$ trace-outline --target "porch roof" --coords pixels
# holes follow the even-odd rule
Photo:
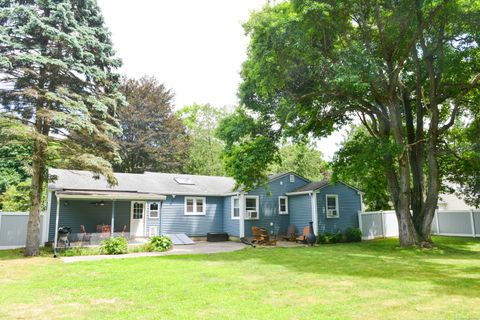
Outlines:
[[[55,192],[57,196],[63,199],[93,199],[116,200],[156,200],[158,201],[167,199],[165,195],[153,193],[147,193],[131,191],[107,191],[85,190],[59,190]]]

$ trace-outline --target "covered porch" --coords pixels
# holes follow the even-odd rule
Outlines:
[[[161,203],[167,197],[159,194],[148,193],[113,191],[59,190],[52,195],[51,204],[51,217],[55,219],[50,222],[51,240],[56,248],[68,246],[96,246],[102,241],[111,237],[125,237],[131,244],[141,244],[147,235],[146,224],[147,217],[150,213],[150,209],[158,209],[154,213],[159,216]]]

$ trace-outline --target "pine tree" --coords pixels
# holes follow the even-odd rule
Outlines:
[[[19,121],[29,128],[33,145],[32,166],[31,202],[25,256],[39,255],[40,233],[40,210],[43,186],[46,179],[47,160],[50,154],[56,152],[61,156],[60,166],[88,169],[105,175],[111,183],[115,182],[108,159],[115,157],[117,149],[112,137],[121,130],[115,118],[116,108],[124,103],[124,98],[118,91],[119,77],[114,71],[121,65],[121,61],[115,57],[110,36],[98,6],[95,0],[0,0],[0,116]]]

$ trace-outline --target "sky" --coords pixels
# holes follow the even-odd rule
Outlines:
[[[193,103],[207,103],[219,107],[226,106],[232,108],[238,104],[237,91],[240,80],[239,74],[242,62],[246,59],[246,51],[248,39],[243,30],[241,23],[247,21],[251,11],[261,9],[266,0],[97,0],[105,18],[106,25],[110,29],[117,54],[123,61],[121,73],[131,77],[140,77],[144,75],[153,75],[175,92],[175,105],[177,109]],[[338,148],[336,144],[341,141],[342,133],[339,132],[317,142],[318,149],[329,159]]]

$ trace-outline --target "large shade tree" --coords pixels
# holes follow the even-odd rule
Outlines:
[[[227,115],[227,111],[223,108],[217,108],[208,104],[194,104],[181,108],[176,114],[183,122],[190,136],[191,142],[186,169],[186,172],[193,174],[216,176],[221,176],[225,174],[224,165],[222,159],[222,153],[224,146],[222,141],[216,137],[216,132],[219,122]]]
[[[117,139],[119,144],[121,161],[113,166],[119,172],[142,173],[146,171],[171,172],[183,172],[188,159],[189,139],[182,121],[173,113],[173,105],[174,93],[153,77],[145,76],[139,79],[123,79],[121,89],[128,102],[128,106],[119,110],[118,115],[122,129],[122,133]]]
[[[32,144],[30,211],[25,255],[39,255],[40,233],[40,213],[43,189],[46,179],[47,159],[52,152],[60,154],[62,158],[59,165],[72,168],[83,168],[105,174],[111,183],[115,183],[109,160],[116,156],[116,147],[112,137],[121,130],[115,118],[117,107],[125,102],[118,90],[119,76],[113,72],[122,64],[114,55],[110,34],[106,28],[96,0],[1,0],[0,7],[0,117],[17,121],[24,125],[29,133]],[[57,140],[54,145],[51,140]]]
[[[229,164],[243,170],[232,170],[243,185],[255,175],[243,175],[248,164],[255,164],[256,171],[263,171],[268,167],[241,155],[250,151],[252,144],[260,143],[264,146],[283,136],[324,136],[357,116],[381,149],[385,175],[399,223],[400,245],[430,245],[431,224],[437,204],[441,177],[438,159],[440,142],[461,115],[469,116],[469,111],[477,101],[480,78],[479,40],[480,4],[476,0],[438,1],[407,0],[393,1],[338,1],[292,0],[269,6],[252,15],[245,28],[251,40],[246,61],[243,66],[240,97],[252,119],[264,128],[268,128],[267,133],[257,130],[246,139],[239,139],[233,145],[238,158]],[[275,157],[262,157],[268,161]],[[249,160],[242,164],[242,159]]]

